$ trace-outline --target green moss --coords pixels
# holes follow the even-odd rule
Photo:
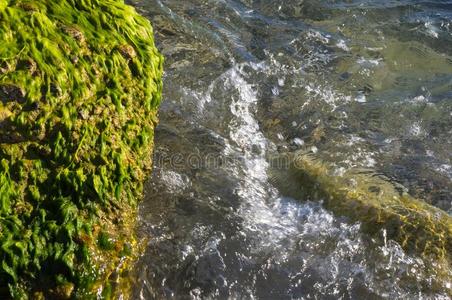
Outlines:
[[[388,238],[397,241],[405,251],[419,255],[434,263],[435,272],[441,276],[449,278],[451,273],[452,253],[452,217],[445,212],[407,194],[402,186],[398,186],[387,179],[377,175],[368,170],[350,170],[341,175],[332,174],[333,167],[317,159],[313,154],[299,152],[286,157],[292,161],[290,168],[272,177],[274,181],[286,195],[303,199],[322,200],[326,208],[338,215],[347,217],[352,221],[361,223],[361,229],[372,236],[380,235],[382,230],[385,230]]]
[[[120,0],[58,0],[26,1],[0,0],[0,273],[0,297],[24,298],[28,296],[54,298],[85,298],[101,292],[107,298],[115,293],[113,287],[121,286],[110,282],[125,265],[125,258],[133,255],[136,244],[130,234],[134,224],[137,201],[141,197],[143,181],[150,170],[154,127],[157,121],[156,112],[161,99],[162,58],[154,46],[152,28],[148,21]]]

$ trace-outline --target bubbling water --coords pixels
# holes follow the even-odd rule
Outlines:
[[[410,0],[396,5],[390,1],[375,2],[359,1],[330,3],[319,1],[133,1],[134,5],[153,21],[161,50],[166,55],[165,100],[161,108],[161,121],[156,133],[155,167],[141,209],[141,235],[150,240],[136,270],[136,298],[237,299],[388,298],[405,299],[450,298],[452,276],[440,277],[434,273],[425,258],[406,254],[399,244],[389,239],[384,230],[371,237],[363,231],[360,223],[354,223],[325,209],[320,198],[317,202],[291,198],[275,186],[269,175],[272,165],[271,157],[302,149],[310,150],[333,167],[332,173],[339,176],[351,168],[368,168],[401,182],[413,194],[446,211],[450,211],[452,184],[450,172],[451,123],[450,88],[452,65],[448,52],[447,9],[439,7],[443,25],[435,19],[430,25],[418,27],[425,20],[420,12],[430,13],[430,9],[421,5],[413,12]],[[393,29],[400,21],[403,25],[398,32]],[[437,32],[438,38],[429,34],[429,30]]]

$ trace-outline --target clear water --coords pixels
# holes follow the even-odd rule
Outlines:
[[[129,2],[153,21],[158,46],[166,57],[164,99],[157,131],[154,174],[146,186],[146,195],[140,210],[141,236],[147,240],[145,253],[137,265],[134,298],[139,299],[170,298],[189,299],[448,299],[452,293],[452,276],[437,276],[420,257],[406,254],[396,242],[387,239],[383,231],[380,237],[370,237],[361,231],[359,223],[354,224],[325,210],[322,203],[290,198],[273,185],[269,177],[270,157],[300,149],[311,149],[323,160],[331,163],[339,173],[349,168],[369,168],[402,184],[414,195],[452,214],[452,0],[410,1],[210,0],[136,0]]]

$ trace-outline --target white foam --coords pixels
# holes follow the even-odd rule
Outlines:
[[[363,103],[367,102],[366,95],[365,95],[361,93],[361,95],[360,93],[357,97],[356,95],[355,101],[361,103]]]
[[[315,40],[322,42],[324,44],[328,44],[330,40],[330,36],[323,34],[320,32],[315,30],[311,30],[307,33],[307,37],[312,39]]]
[[[161,179],[165,184],[166,189],[167,188],[169,192],[177,194],[182,194],[187,187],[188,187],[190,183],[190,179],[186,176],[170,170],[161,170],[159,174],[159,175]]]
[[[335,111],[340,105],[351,102],[352,98],[349,96],[341,94],[331,89],[331,87],[319,85],[314,83],[309,83],[305,85],[306,92],[310,95],[319,97],[321,101],[327,104],[331,107],[331,111]],[[310,97],[302,106],[302,110],[303,109],[311,104],[311,102],[315,100],[314,97]]]
[[[426,29],[426,33],[431,37],[438,39],[439,35],[438,30],[439,29],[430,22],[426,22],[425,21],[424,26]]]
[[[416,137],[420,136],[424,136],[426,133],[422,126],[419,122],[415,122],[409,127],[408,131],[411,136],[415,136]]]
[[[452,179],[452,166],[448,164],[441,164],[435,168],[437,172],[438,172],[446,176],[450,179]]]
[[[346,42],[342,39],[340,40],[336,43],[336,45],[337,47],[347,52],[351,51],[349,50],[351,49],[347,46]]]
[[[357,61],[357,63],[365,67],[374,67],[379,65],[382,61],[382,59],[367,59],[363,57],[360,57]]]

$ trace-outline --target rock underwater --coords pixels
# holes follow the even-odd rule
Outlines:
[[[154,128],[157,122],[157,110],[161,100],[163,59],[154,45],[152,28],[148,20],[120,0],[42,0],[38,1],[0,0],[0,298],[51,298],[109,298],[121,290],[127,289],[127,280],[123,280],[128,266],[137,252],[138,245],[131,233],[135,225],[137,204],[142,194],[143,182],[151,170]]]
[[[452,278],[452,217],[444,211],[409,195],[404,187],[371,170],[359,169],[350,169],[340,174],[335,174],[334,167],[320,160],[312,153],[304,151],[286,154],[286,161],[290,162],[287,169],[279,170],[270,170],[270,176],[273,182],[285,195],[297,198],[317,201],[322,199],[324,207],[339,216],[345,217],[354,222],[360,222],[362,230],[372,237],[379,235],[384,231],[386,238],[396,241],[407,253],[417,255],[432,263],[428,269],[436,276],[448,281]],[[448,287],[447,293],[452,295],[452,288]]]

